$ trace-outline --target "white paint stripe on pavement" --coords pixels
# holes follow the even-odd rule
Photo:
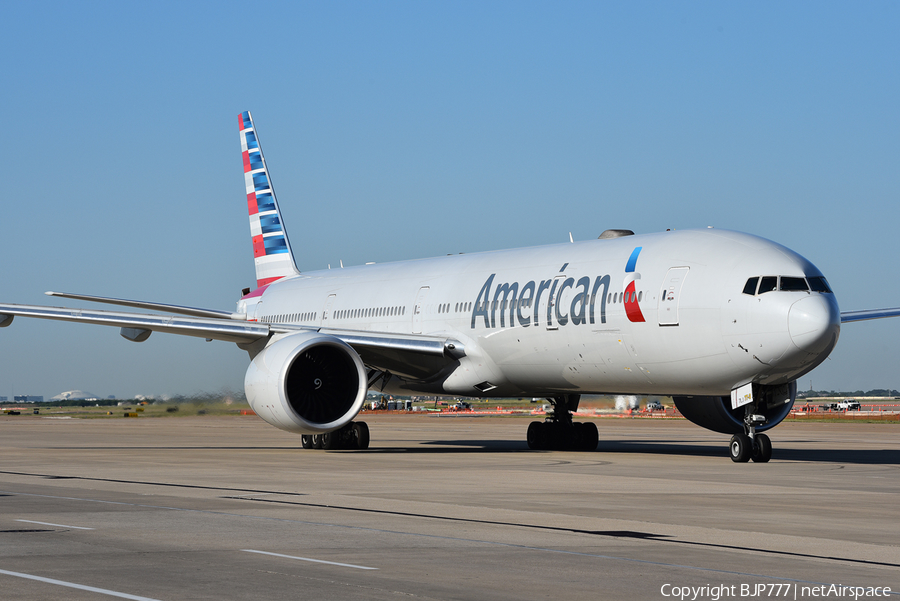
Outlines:
[[[139,596],[95,587],[77,584],[59,580],[10,571],[0,569],[0,574],[32,580],[60,586],[82,590],[135,601],[160,601],[147,597]]]
[[[241,551],[291,559],[309,562],[325,564],[365,570],[376,570],[379,568],[342,563],[328,561],[302,557],[255,550],[245,549]]]
[[[69,528],[75,529],[88,530],[93,530],[93,528],[75,526],[59,524],[28,520],[20,519],[15,520],[20,522],[36,524]]]

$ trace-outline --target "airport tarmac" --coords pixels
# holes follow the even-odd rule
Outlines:
[[[721,586],[720,598],[824,598],[818,586],[889,587],[900,593],[900,424],[786,423],[771,431],[774,455],[770,464],[734,464],[728,459],[725,437],[679,420],[597,419],[601,440],[597,452],[528,451],[523,438],[529,419],[413,416],[365,416],[373,436],[368,451],[313,451],[300,449],[299,438],[270,427],[254,416],[115,419],[54,419],[26,415],[0,417],[0,589],[1,599],[161,599],[664,599],[685,587]],[[714,590],[699,591],[695,599],[715,599]]]

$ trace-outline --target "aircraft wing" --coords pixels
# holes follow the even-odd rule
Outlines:
[[[80,300],[126,306],[135,308],[169,312],[198,317],[218,318],[235,319],[239,317],[229,312],[153,302],[122,299],[107,297],[47,291],[44,295]]]
[[[465,356],[465,348],[460,342],[446,337],[409,334],[379,333],[341,330],[323,328],[318,332],[340,338],[356,350],[365,365],[403,377],[419,380],[424,380],[434,377],[450,366],[456,367],[456,360]]]
[[[341,339],[357,351],[366,366],[415,379],[426,379],[436,375],[465,355],[464,346],[457,341],[438,336],[346,330],[283,324],[268,324],[233,318],[230,313],[137,301],[122,301],[118,299],[104,299],[99,301],[138,307],[152,307],[184,314],[190,311],[190,316],[172,316],[124,312],[10,304],[0,304],[0,328],[10,325],[15,316],[29,317],[110,326],[122,328],[122,335],[130,340],[139,342],[147,339],[152,331],[246,344],[268,337],[272,334],[287,334],[305,331],[316,332]],[[64,295],[71,298],[97,300],[101,298],[81,295]],[[195,315],[216,315],[224,317],[196,317]]]
[[[841,313],[841,323],[845,323],[883,318],[896,317],[900,316],[900,308],[890,308],[886,309],[868,310],[844,312]]]
[[[269,324],[272,334],[288,334],[303,331],[311,331],[341,339],[355,350],[368,368],[372,368],[410,379],[425,380],[435,377],[448,367],[456,367],[456,360],[466,356],[464,345],[456,340],[443,336],[352,330],[333,328],[324,328],[285,324]]]
[[[135,340],[140,336],[140,331],[153,332],[163,332],[246,344],[268,336],[271,330],[267,324],[239,320],[208,318],[168,316],[122,312],[8,304],[0,304],[0,326],[9,326],[14,316],[30,317],[111,326],[134,330],[128,338]]]

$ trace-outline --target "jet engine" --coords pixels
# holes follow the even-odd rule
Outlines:
[[[271,343],[253,358],[245,377],[245,389],[248,401],[253,411],[268,423],[281,429],[299,434],[315,434],[333,431],[349,423],[362,408],[367,390],[366,372],[359,356],[349,345],[337,338],[312,332],[304,332],[285,336]]]
[[[675,406],[686,419],[706,429],[725,434],[736,434],[744,432],[744,424],[745,406],[732,410],[730,396],[672,396]],[[754,385],[753,392],[757,405],[753,413],[763,415],[766,419],[766,424],[756,426],[756,432],[768,430],[781,422],[789,413],[795,401],[797,388],[796,382],[781,385]]]

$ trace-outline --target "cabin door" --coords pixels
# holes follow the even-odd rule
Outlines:
[[[689,267],[674,267],[669,269],[663,282],[659,297],[658,306],[659,326],[675,326],[679,325],[678,309],[683,285],[686,276],[689,271]]]
[[[333,294],[327,297],[323,310],[320,323],[322,327],[327,327],[331,319],[331,310],[337,296]]]
[[[559,288],[566,279],[566,275],[559,275],[554,278],[551,286],[546,292],[546,298],[542,296],[539,317],[545,324],[547,330],[558,330],[559,325],[557,322],[557,305],[559,292]]]
[[[422,333],[422,326],[423,316],[425,309],[425,301],[429,292],[430,288],[426,286],[420,288],[416,296],[415,303],[413,308],[412,323],[412,333],[418,334]]]

